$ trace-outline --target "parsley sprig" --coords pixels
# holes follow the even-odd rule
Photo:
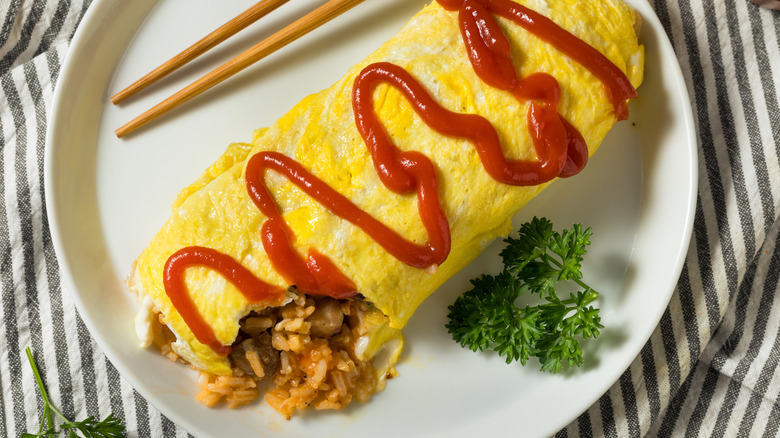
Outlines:
[[[26,354],[34,375],[37,384],[39,388],[44,405],[44,411],[39,428],[38,433],[26,433],[22,434],[22,438],[44,437],[55,437],[60,433],[67,432],[69,438],[78,437],[78,431],[86,438],[96,438],[100,437],[109,438],[117,438],[122,437],[125,427],[121,424],[121,420],[115,417],[112,412],[108,417],[99,422],[91,416],[84,420],[75,422],[69,420],[57,409],[50,402],[36,364],[33,358],[30,348],[26,347]],[[53,411],[64,423],[58,431],[52,418]]]
[[[518,238],[506,238],[507,247],[500,253],[506,269],[496,276],[484,275],[471,281],[473,288],[462,295],[449,308],[447,329],[460,345],[473,351],[493,350],[506,359],[507,364],[518,359],[524,366],[531,357],[538,357],[543,372],[558,373],[568,366],[580,366],[583,361],[579,338],[597,338],[603,326],[600,322],[599,310],[590,305],[598,298],[598,293],[582,281],[581,264],[592,234],[590,228],[583,230],[581,223],[559,233],[553,230],[552,224],[547,218],[536,218],[520,227]],[[571,282],[582,288],[561,299],[554,288],[561,282]],[[533,306],[518,307],[516,303],[519,297],[529,291],[536,294],[541,303]]]

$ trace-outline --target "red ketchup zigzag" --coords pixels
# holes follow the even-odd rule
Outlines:
[[[494,15],[508,19],[547,42],[588,69],[600,80],[619,120],[628,117],[627,100],[636,97],[636,91],[623,72],[597,50],[538,13],[510,0],[437,0],[444,9],[458,12],[460,30],[471,63],[478,76],[488,85],[511,92],[519,101],[531,101],[526,118],[538,161],[508,160],[503,153],[497,133],[491,123],[479,115],[454,113],[440,106],[420,83],[401,67],[383,62],[368,65],[356,78],[353,87],[353,108],[358,129],[371,154],[375,169],[383,184],[396,194],[417,193],[419,214],[430,239],[424,246],[411,242],[360,208],[307,170],[293,159],[277,152],[259,152],[249,159],[245,174],[247,192],[259,210],[268,218],[262,226],[261,235],[264,249],[275,270],[290,284],[307,294],[346,298],[358,295],[356,285],[341,272],[329,258],[310,248],[305,258],[293,248],[294,235],[264,183],[265,172],[270,169],[282,175],[333,213],[360,228],[392,255],[408,265],[433,272],[448,256],[451,243],[449,224],[440,203],[436,170],[429,158],[417,151],[402,152],[390,140],[375,112],[372,94],[376,86],[384,82],[402,93],[425,123],[443,135],[468,139],[473,143],[488,174],[501,183],[519,186],[537,185],[559,177],[569,177],[579,172],[587,164],[588,150],[581,134],[557,113],[560,90],[557,80],[547,73],[536,73],[524,78],[518,77],[510,55],[510,42],[495,20]],[[192,266],[205,266],[218,272],[235,285],[250,302],[280,302],[285,290],[257,278],[236,260],[213,249],[192,245],[177,251],[166,262],[163,281],[166,292],[177,310],[198,340],[224,357],[231,349],[217,340],[213,331],[198,312],[183,281],[185,269]]]

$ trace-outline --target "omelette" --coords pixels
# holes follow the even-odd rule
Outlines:
[[[208,406],[224,400],[232,407],[250,402],[266,387],[265,399],[287,418],[300,408],[338,409],[355,400],[364,401],[383,388],[403,348],[402,328],[425,298],[477,256],[494,239],[509,234],[514,213],[558,177],[576,177],[614,123],[627,117],[627,104],[642,80],[644,52],[636,37],[640,17],[621,0],[438,0],[425,7],[397,34],[328,89],[305,98],[272,126],[255,131],[250,143],[233,143],[201,177],[176,196],[170,217],[136,261],[126,283],[140,303],[135,330],[145,346],[154,344],[169,358],[187,363],[200,372],[198,399]]]

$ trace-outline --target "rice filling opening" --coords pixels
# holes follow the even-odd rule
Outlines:
[[[240,320],[240,329],[228,356],[231,366],[232,375],[222,376],[200,371],[196,382],[200,390],[196,397],[203,405],[216,406],[224,400],[230,409],[248,404],[263,394],[269,404],[288,419],[298,410],[309,407],[319,410],[344,408],[354,400],[365,402],[376,392],[383,388],[385,379],[395,377],[393,366],[402,343],[385,342],[390,346],[392,359],[377,351],[367,352],[370,334],[378,326],[377,321],[386,321],[387,317],[368,302],[353,299],[339,300],[333,298],[308,296],[291,287],[287,294],[293,299],[285,305],[251,312]],[[177,338],[162,320],[162,315],[158,313],[154,326],[154,343],[163,355],[174,361],[188,363],[174,351],[171,345]],[[375,367],[373,362],[375,357],[383,363]]]

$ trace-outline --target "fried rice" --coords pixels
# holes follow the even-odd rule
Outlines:
[[[332,298],[307,296],[291,288],[288,292],[293,299],[283,307],[268,308],[258,312],[252,312],[241,320],[239,334],[232,346],[230,355],[232,375],[222,376],[200,371],[197,380],[199,391],[196,398],[206,406],[217,406],[223,403],[231,409],[250,404],[264,392],[266,402],[289,420],[297,410],[309,407],[319,410],[344,408],[354,400],[365,402],[377,388],[375,370],[370,360],[360,360],[356,350],[358,339],[368,333],[367,316],[379,311],[366,302],[355,300],[337,300]],[[171,348],[176,339],[159,314],[152,327],[153,343],[165,357],[173,361],[187,363]]]

